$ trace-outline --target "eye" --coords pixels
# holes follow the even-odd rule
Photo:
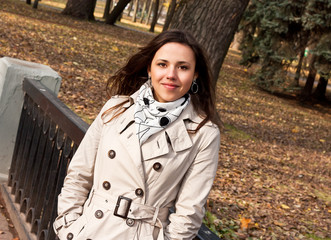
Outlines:
[[[158,63],[157,65],[163,68],[167,66],[166,65],[165,63]]]
[[[184,65],[178,67],[180,68],[178,69],[187,70],[190,68],[188,66]]]

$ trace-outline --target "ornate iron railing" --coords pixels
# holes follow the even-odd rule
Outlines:
[[[23,228],[27,239],[50,240],[54,240],[56,237],[52,227],[52,224],[56,216],[57,196],[60,192],[69,162],[88,128],[87,124],[67,107],[52,93],[39,82],[25,78],[23,85],[25,96],[15,146],[13,157],[9,173],[7,191],[15,209],[18,213],[17,216],[21,218],[19,222],[23,223]],[[203,225],[200,230],[196,239],[205,240],[215,240],[219,238]]]

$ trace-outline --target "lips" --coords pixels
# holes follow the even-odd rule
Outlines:
[[[162,83],[163,86],[168,89],[174,89],[178,87],[178,85],[167,83]]]

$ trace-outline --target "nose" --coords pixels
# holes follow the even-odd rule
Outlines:
[[[176,79],[177,74],[176,72],[176,68],[174,66],[170,66],[168,69],[167,76],[167,78],[172,80]]]

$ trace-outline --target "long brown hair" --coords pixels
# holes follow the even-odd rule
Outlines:
[[[146,46],[141,48],[137,53],[130,57],[126,65],[117,71],[114,76],[110,77],[107,83],[107,92],[109,96],[116,95],[130,95],[137,91],[146,81],[148,77],[147,69],[150,66],[155,54],[161,47],[167,43],[172,42],[180,43],[189,46],[194,52],[196,63],[195,70],[198,74],[198,77],[196,81],[198,85],[198,92],[194,94],[191,94],[191,100],[195,111],[204,119],[194,131],[198,130],[209,120],[218,125],[219,125],[219,119],[216,111],[215,102],[215,92],[212,88],[211,79],[211,74],[208,61],[204,52],[198,43],[191,34],[185,31],[172,29],[161,33],[152,39]]]

